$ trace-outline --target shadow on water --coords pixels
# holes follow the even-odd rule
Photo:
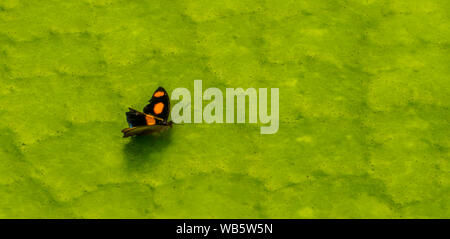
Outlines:
[[[151,135],[137,136],[130,138],[130,141],[125,145],[124,150],[124,154],[128,168],[133,171],[137,171],[156,166],[159,162],[163,158],[161,152],[170,144],[171,140],[171,130],[167,130],[169,131],[164,132],[159,135]]]

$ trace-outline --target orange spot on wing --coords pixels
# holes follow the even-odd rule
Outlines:
[[[162,102],[158,102],[160,103],[155,104],[153,110],[155,114],[159,114],[163,111],[164,107],[164,104]]]
[[[155,97],[159,97],[164,96],[165,93],[162,91],[159,91],[155,92],[153,96]]]
[[[147,125],[155,125],[156,123],[155,118],[149,115],[146,115],[146,121]]]

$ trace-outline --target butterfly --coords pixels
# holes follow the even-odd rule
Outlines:
[[[122,129],[123,137],[127,137],[135,135],[144,135],[162,132],[172,127],[173,122],[168,120],[170,112],[170,100],[168,94],[163,87],[159,87],[153,94],[151,99],[149,100],[149,104],[144,107],[143,112],[140,112],[134,109],[130,108],[128,112],[126,112],[126,116],[129,128]]]

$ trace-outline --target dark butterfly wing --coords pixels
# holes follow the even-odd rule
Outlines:
[[[135,135],[144,135],[149,134],[160,133],[166,130],[172,126],[172,122],[168,122],[168,118],[170,113],[170,100],[168,95],[164,88],[160,87],[153,93],[148,105],[143,109],[144,113],[138,111],[131,108],[126,113],[127,121],[130,127],[122,130],[124,137],[129,137]]]
[[[128,112],[126,112],[126,117],[130,128],[134,127],[147,125],[146,118],[147,117],[143,114],[135,110],[130,108]]]
[[[140,126],[145,126],[154,125],[156,124],[156,120],[153,116],[147,115],[143,113],[138,111],[131,108],[130,107],[128,112],[126,112],[127,121],[129,125],[130,128]]]
[[[127,137],[135,135],[143,135],[157,133],[161,132],[172,125],[157,125],[156,120],[153,116],[145,114],[136,110],[129,108],[129,112],[126,112],[127,120],[129,124],[129,128],[123,129],[122,132],[124,134],[123,137]]]
[[[144,113],[152,115],[163,119],[163,121],[157,119],[156,122],[157,125],[163,124],[167,124],[170,112],[170,101],[169,96],[165,89],[163,87],[159,87],[153,94],[151,100],[150,98],[149,103],[148,105],[144,107]]]

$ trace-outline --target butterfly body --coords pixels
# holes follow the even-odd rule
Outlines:
[[[153,93],[151,100],[149,100],[149,104],[145,106],[143,112],[138,111],[134,109],[130,108],[128,112],[126,112],[127,121],[129,125],[129,128],[123,129],[122,132],[124,134],[123,137],[127,137],[135,135],[145,135],[163,132],[172,127],[172,121],[167,121],[170,113],[170,100],[168,95],[164,88],[160,87]]]

